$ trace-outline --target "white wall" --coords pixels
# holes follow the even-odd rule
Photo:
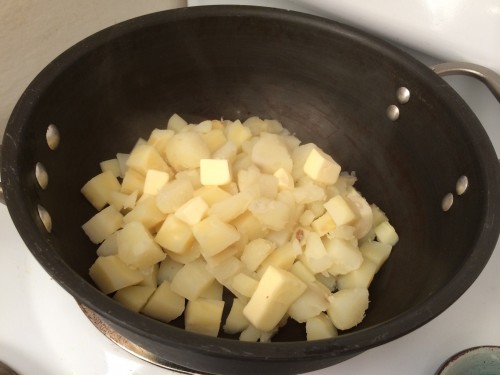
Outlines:
[[[0,140],[13,107],[24,90],[38,72],[59,54],[75,43],[101,29],[130,18],[149,13],[187,5],[185,0],[0,0]]]

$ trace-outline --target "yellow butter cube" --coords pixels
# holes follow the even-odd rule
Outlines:
[[[161,188],[168,182],[170,177],[168,173],[164,171],[160,171],[152,169],[147,171],[143,188],[143,193],[150,195],[156,195]]]
[[[219,185],[224,185],[229,184],[232,180],[231,172],[230,168],[229,161],[225,159],[200,159],[200,178],[201,184],[206,186]]]
[[[331,157],[320,150],[316,148],[312,148],[305,162],[303,167],[304,173],[315,181],[325,184],[334,184],[337,180],[341,171],[340,165],[335,162]]]

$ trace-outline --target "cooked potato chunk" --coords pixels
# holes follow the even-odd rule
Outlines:
[[[102,242],[111,235],[122,226],[123,221],[123,217],[119,211],[112,206],[109,206],[104,209],[96,214],[90,219],[82,225],[84,231],[93,243],[98,244]]]
[[[110,256],[98,257],[89,270],[89,275],[103,293],[108,294],[129,286],[134,285],[143,280],[144,276],[139,270],[130,268],[116,255],[112,255]]]
[[[224,301],[205,299],[196,299],[198,300],[188,301],[185,313],[185,329],[188,331],[194,332],[214,337],[218,335],[221,323],[224,305]]]
[[[163,281],[154,292],[140,312],[144,314],[167,323],[177,318],[184,312],[185,306],[185,299],[171,290],[169,281]]]
[[[352,289],[345,289],[335,292],[328,298],[329,302],[329,306],[327,312],[335,327],[341,330],[345,330],[353,327],[360,323],[363,319],[369,303],[369,294],[367,288],[356,288]]]
[[[111,192],[116,191],[120,191],[121,187],[119,182],[115,176],[112,171],[104,171],[91,179],[82,187],[81,192],[94,207],[98,210],[100,210],[105,207],[109,200]]]
[[[133,311],[138,312],[142,309],[157,287],[153,286],[147,286],[133,285],[118,290],[114,295],[113,298],[127,308]]]

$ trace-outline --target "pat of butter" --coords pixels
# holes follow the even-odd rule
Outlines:
[[[200,180],[201,184],[206,186],[221,185],[226,185],[232,181],[230,168],[228,160],[224,159],[200,159]]]
[[[293,189],[294,187],[294,180],[291,174],[288,172],[283,168],[279,168],[279,169],[275,171],[274,176],[278,181],[278,185],[279,189],[284,190],[284,189],[289,190]]]
[[[356,214],[352,210],[349,205],[343,197],[339,195],[333,197],[328,201],[323,204],[328,213],[332,218],[336,225],[339,226],[351,223],[352,221],[356,219]]]
[[[341,171],[340,165],[335,162],[330,156],[315,148],[313,148],[310,152],[305,162],[303,167],[304,173],[315,181],[326,184],[334,184],[337,180]]]
[[[192,226],[196,224],[202,220],[208,211],[209,207],[202,197],[196,196],[185,203],[175,211],[174,215],[179,219],[188,224]]]
[[[166,172],[152,169],[147,171],[143,189],[143,193],[146,195],[156,195],[161,188],[169,181],[169,174]]]

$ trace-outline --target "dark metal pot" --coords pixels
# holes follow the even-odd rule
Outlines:
[[[27,246],[46,271],[80,303],[95,312],[121,334],[158,357],[195,370],[216,373],[299,373],[330,366],[413,331],[438,315],[463,294],[481,272],[495,246],[500,231],[500,173],[497,156],[481,124],[461,98],[432,70],[385,42],[335,22],[292,12],[262,8],[221,6],[182,9],[148,15],[110,27],[73,46],[43,70],[23,94],[13,112],[3,138],[2,178],[5,200],[13,220]],[[357,171],[359,188],[369,200],[384,209],[399,232],[400,241],[370,288],[371,302],[364,323],[334,339],[304,342],[303,327],[290,325],[281,331],[274,343],[246,343],[228,338],[203,337],[126,310],[96,289],[87,273],[95,258],[95,249],[80,227],[94,212],[79,190],[88,179],[99,172],[98,162],[129,151],[139,136],[146,136],[154,127],[163,127],[174,112],[193,122],[208,118],[243,119],[252,115],[278,119],[304,142],[315,142],[335,157],[347,171]],[[46,131],[54,123],[60,135],[60,144],[53,151],[47,144]],[[42,189],[34,175],[39,162],[48,173],[48,185]],[[468,188],[461,196],[454,192],[459,177],[467,176]],[[43,206],[51,217],[52,228],[48,232],[39,216]],[[400,104],[397,93],[401,86],[410,90],[409,102]],[[451,192],[455,200],[447,212],[442,209],[442,199]],[[389,105],[397,105],[400,117],[386,116]]]

